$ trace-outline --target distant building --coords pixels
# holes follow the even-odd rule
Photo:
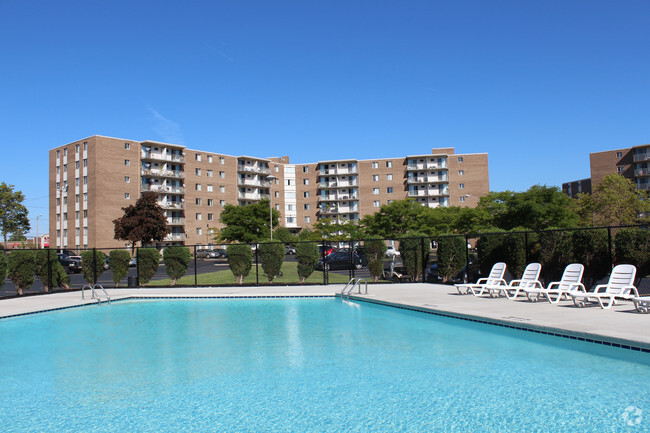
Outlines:
[[[432,153],[393,158],[328,160],[303,164],[291,164],[287,156],[265,158],[250,156],[233,156],[205,150],[192,150],[180,145],[150,141],[138,141],[98,136],[93,136],[49,150],[50,233],[52,246],[75,249],[88,247],[113,248],[126,246],[124,242],[113,239],[114,229],[112,221],[123,215],[122,208],[135,203],[143,191],[155,191],[158,195],[159,203],[165,210],[171,232],[165,240],[164,244],[210,244],[210,230],[222,227],[218,219],[225,204],[246,205],[271,196],[273,206],[281,213],[281,225],[295,231],[312,226],[318,219],[329,218],[339,221],[357,221],[365,215],[374,213],[389,202],[410,197],[427,206],[476,206],[479,198],[489,192],[488,157],[486,153],[472,154],[454,154],[454,148],[433,149]]]
[[[650,146],[649,144],[628,148],[611,150],[600,152],[590,153],[590,168],[591,178],[564,183],[562,186],[563,191],[571,196],[575,196],[579,192],[589,192],[597,186],[607,174],[619,174],[633,181],[639,190],[649,190],[650,174],[649,170],[650,158]]]

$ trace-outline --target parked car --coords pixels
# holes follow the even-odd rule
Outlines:
[[[81,260],[81,256],[74,252],[74,251],[66,249],[57,249],[57,254],[62,255],[66,257],[70,257],[76,259]]]
[[[336,251],[322,258],[322,256],[316,266],[316,269],[321,270],[335,270],[344,269],[342,270],[350,269],[350,265],[356,269],[360,269],[365,266],[367,266],[367,258],[355,251],[352,254],[348,251]]]
[[[396,256],[400,256],[400,252],[392,245],[388,246],[385,254],[387,257]]]
[[[295,247],[288,245],[286,245],[285,248],[285,254],[291,255],[296,254],[296,251]]]
[[[197,249],[196,253],[196,257],[199,258],[205,258],[203,259],[210,258],[218,258],[220,257],[220,253],[214,250],[210,249]]]
[[[336,249],[332,248],[334,247],[328,246],[319,245],[319,255],[322,256],[327,256],[331,254]]]
[[[77,256],[68,256],[63,253],[58,254],[58,259],[59,263],[63,266],[67,273],[79,273],[82,271],[81,258]]]

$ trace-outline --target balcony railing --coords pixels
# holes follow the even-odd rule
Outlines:
[[[358,184],[356,180],[351,182],[349,181],[338,181],[320,182],[318,186],[318,188],[345,188],[354,187],[358,186]]]
[[[185,223],[185,218],[179,217],[170,217],[172,218],[167,218],[167,224],[170,225],[184,225]]]
[[[164,170],[142,169],[140,173],[144,176],[160,177],[177,178],[185,178],[185,172],[183,171]]]
[[[270,186],[270,182],[266,180],[258,180],[244,179],[238,178],[238,185],[251,186],[263,187],[267,187]]]
[[[407,164],[407,171],[428,170],[436,170],[440,169],[447,168],[447,163],[445,162],[439,163],[435,162],[437,163],[423,163],[411,164]]]
[[[648,160],[650,160],[650,153],[644,152],[646,153],[642,153],[636,154],[634,156],[634,162],[642,162]]]
[[[180,163],[184,163],[185,159],[182,155],[169,154],[165,154],[157,152],[145,151],[141,151],[141,159],[151,160],[166,161],[176,162]]]
[[[650,169],[646,168],[643,168],[639,169],[635,169],[634,172],[634,176],[638,177],[650,175]]]
[[[328,195],[320,195],[318,196],[320,201],[339,201],[358,200],[358,195],[356,194],[332,194]]]
[[[433,189],[413,191],[409,191],[408,194],[409,197],[417,197],[444,196],[448,196],[449,192],[448,188],[443,188],[445,189]]]
[[[164,239],[166,241],[170,241],[183,240],[186,238],[186,234],[184,233],[171,233],[167,235],[166,235]]]
[[[270,174],[270,170],[271,169],[252,166],[240,165],[242,164],[238,165],[238,171],[245,172],[249,172],[266,174]]]
[[[185,194],[185,188],[183,187],[170,186],[158,185],[154,185],[142,184],[141,187],[141,191],[149,191],[161,193],[181,194]]]
[[[266,194],[246,193],[240,193],[242,192],[238,193],[238,198],[244,200],[255,200],[253,201],[264,199],[268,199],[270,195]]]
[[[355,166],[354,168],[343,168],[329,169],[319,170],[320,175],[343,175],[358,174],[358,170]]]
[[[430,183],[447,182],[447,177],[445,176],[441,176],[443,177],[436,176],[438,177],[410,177],[407,179],[407,183],[410,184],[423,184]]]
[[[159,202],[160,206],[164,209],[184,209],[185,207],[185,203],[183,202]]]

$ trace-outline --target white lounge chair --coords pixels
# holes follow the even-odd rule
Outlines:
[[[502,262],[496,262],[493,266],[490,272],[487,277],[479,279],[476,283],[472,284],[454,284],[460,294],[468,294],[474,290],[481,290],[484,286],[488,285],[507,284],[503,278],[506,268],[506,264]]]
[[[535,287],[539,288],[543,287],[542,283],[539,280],[539,275],[541,271],[541,264],[537,263],[529,263],[526,267],[520,279],[512,280],[509,285],[504,286],[502,285],[487,286],[488,294],[493,297],[497,297],[504,295],[510,299],[514,299],[527,288]]]
[[[641,297],[633,297],[632,300],[634,303],[635,307],[638,312],[646,314],[650,313],[650,296],[643,296]]]
[[[541,297],[546,297],[550,303],[556,304],[564,297],[569,300],[569,294],[573,292],[586,291],[581,282],[584,271],[584,266],[578,263],[568,264],[564,271],[560,281],[550,283],[547,288],[539,287],[525,287],[524,291],[530,301],[535,302]],[[554,300],[552,295],[556,295]]]
[[[585,306],[587,302],[598,302],[601,308],[608,309],[612,307],[615,303],[615,298],[620,298],[632,301],[634,297],[639,297],[637,288],[633,285],[636,273],[636,267],[628,264],[622,264],[614,267],[611,273],[608,283],[596,286],[592,292],[582,292],[570,293],[576,306],[581,307]]]

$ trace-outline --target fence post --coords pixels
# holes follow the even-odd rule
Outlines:
[[[193,246],[194,254],[194,287],[198,287],[197,270],[197,263],[198,259],[196,253],[196,245]]]
[[[352,247],[352,241],[348,241],[347,244],[348,244],[349,254],[349,280],[353,278],[355,278],[355,270],[354,255]]]
[[[525,263],[527,264],[529,263],[529,259],[528,240],[528,233],[527,230],[524,234],[525,246],[524,245],[525,251]]]
[[[468,283],[469,281],[468,276],[470,264],[469,259],[469,238],[467,234],[464,236],[465,240],[466,261],[466,264],[463,281],[464,283]],[[438,271],[440,272],[440,268]]]
[[[259,286],[259,265],[258,260],[259,244],[257,243],[255,243],[256,247],[255,252],[255,258],[256,278],[256,286]]]
[[[422,275],[422,282],[426,284],[426,268],[427,264],[425,258],[426,257],[425,250],[425,238],[421,236],[421,248],[420,252],[422,263],[422,269],[421,267]],[[427,242],[429,242],[428,238],[427,237]]]
[[[97,267],[96,260],[96,249],[97,248],[93,247],[93,262],[92,260],[93,268],[93,285],[97,283],[97,270],[96,265]]]
[[[612,243],[611,226],[607,226],[608,236],[608,254],[610,269],[613,269],[613,264],[612,247]]]
[[[139,289],[140,285],[140,274],[139,270],[140,266],[139,253],[139,248],[141,247],[136,247],[136,285]]]
[[[48,275],[48,284],[47,284],[50,289],[50,293],[51,292],[53,291],[52,282],[52,268],[51,259],[50,255],[51,251],[49,248],[47,251],[47,255]]]

